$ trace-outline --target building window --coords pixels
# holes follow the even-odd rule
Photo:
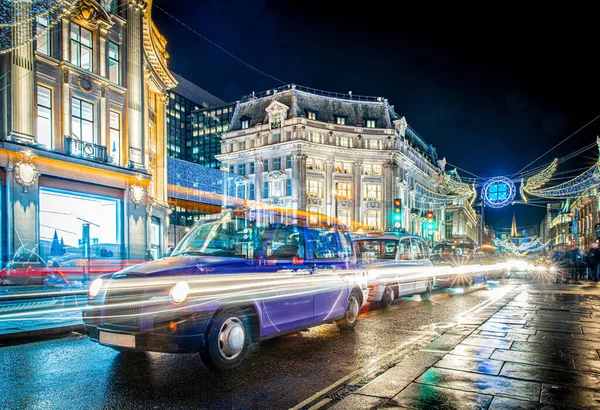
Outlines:
[[[268,159],[265,159],[263,162],[263,170],[264,172],[268,172],[269,170],[269,166]]]
[[[272,185],[272,196],[275,197],[280,197],[284,196],[284,184],[285,180],[281,179],[271,181]]]
[[[119,71],[119,47],[116,43],[109,42],[109,50],[108,54],[109,60],[109,80],[117,84],[120,84]]]
[[[338,220],[346,226],[351,228],[351,217],[350,210],[346,209],[338,209]]]
[[[365,191],[364,200],[369,201],[381,201],[382,199],[382,185],[380,184],[366,184],[365,187]]]
[[[286,167],[287,169],[291,169],[292,167],[292,157],[290,156],[286,156]]]
[[[364,219],[365,225],[369,228],[381,229],[381,215],[380,211],[374,210],[369,210],[364,212]]]
[[[241,121],[241,128],[244,129],[248,129],[249,127],[249,120],[247,119],[245,119]]]
[[[318,198],[323,198],[323,180],[309,179],[307,181],[307,193],[309,197]]]
[[[43,145],[49,149],[52,149],[52,107],[51,90],[45,87],[37,86],[37,142],[39,145]]]
[[[289,141],[292,139],[291,136],[291,131],[286,131],[286,139],[284,140]]]
[[[343,147],[351,147],[350,139],[347,137],[337,137],[337,145]]]
[[[255,173],[255,164],[254,162],[250,162],[249,173],[250,175]]]
[[[286,181],[286,196],[291,196],[292,194],[292,180],[291,178],[287,178]]]
[[[120,114],[115,112],[110,111],[110,155],[113,160],[113,163],[120,165],[121,163],[120,153],[121,149]]]
[[[265,180],[264,185],[263,198],[267,199],[269,196],[269,182]]]
[[[350,174],[352,174],[352,164],[347,162],[346,163],[340,162],[336,162],[334,171],[337,173]]]
[[[76,66],[88,71],[92,71],[92,52],[93,48],[92,43],[92,32],[74,23],[71,23],[71,63]]]
[[[72,100],[72,137],[75,139],[90,143],[94,143],[94,121],[93,104],[74,98]]]
[[[365,166],[364,164],[363,174],[366,175],[382,175],[382,167],[381,165],[373,164],[366,164]]]
[[[50,31],[48,28],[49,22],[48,15],[36,17],[36,32],[37,40],[36,51],[50,56]]]
[[[273,116],[272,129],[279,128],[281,127],[281,112],[275,112]]]
[[[263,146],[265,146],[269,144],[268,137],[268,135],[267,135],[263,137],[263,143],[262,141]]]
[[[244,164],[239,164],[238,167],[238,174],[242,176],[245,176],[246,174],[246,165]]]
[[[318,133],[309,132],[309,141],[317,143],[321,143],[321,135]]]
[[[272,143],[275,144],[279,143],[281,142],[280,133],[275,133],[274,135],[273,133]]]
[[[254,140],[248,140],[247,146],[249,147],[247,148],[254,148]]]
[[[366,128],[375,128],[376,124],[376,121],[374,120],[366,120]]]
[[[316,112],[308,111],[308,119],[311,120],[316,120]]]
[[[336,195],[337,199],[346,200],[351,200],[352,198],[351,189],[352,191],[351,185],[353,184],[349,183],[341,183],[341,182],[336,184]]]
[[[235,172],[235,166],[233,165],[229,165],[229,173],[232,174]]]
[[[273,161],[273,170],[280,170],[281,168],[281,158],[274,158]]]
[[[249,199],[251,200],[255,200],[255,185],[254,183],[250,183],[249,186]]]
[[[381,149],[381,141],[376,139],[369,139],[368,142],[368,148],[373,149]]]
[[[336,116],[336,124],[339,125],[346,125],[346,118],[344,117]]]
[[[306,162],[306,166],[308,170],[313,170],[322,171],[323,169],[323,161],[319,159],[309,158],[307,158]]]

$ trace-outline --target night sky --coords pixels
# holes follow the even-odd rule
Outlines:
[[[330,91],[385,97],[422,137],[437,148],[438,154],[450,163],[481,177],[514,174],[582,126],[600,114],[600,67],[596,62],[598,49],[595,13],[583,8],[569,12],[565,6],[524,9],[525,3],[490,3],[484,8],[443,8],[428,2],[419,10],[404,2],[394,2],[395,7],[383,6],[381,2],[323,4],[309,1],[201,1],[155,0],[154,4],[251,65],[282,81]],[[244,66],[154,7],[151,15],[167,40],[171,69],[225,101],[237,101],[242,95],[284,85]],[[515,205],[499,211],[486,209],[486,222],[497,228],[509,227],[514,211],[520,227],[540,222],[546,212],[542,207]],[[542,165],[594,142],[600,131],[600,119],[531,166]],[[592,149],[558,167],[560,172],[592,165],[597,157],[597,151]],[[460,176],[473,177],[466,172],[459,170]]]

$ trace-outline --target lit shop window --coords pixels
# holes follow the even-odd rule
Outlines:
[[[161,242],[161,223],[159,218],[152,216],[151,221],[151,246],[150,251],[155,260],[163,256],[160,254]]]
[[[45,87],[38,86],[37,101],[38,108],[37,117],[37,143],[44,146],[49,149],[52,149],[52,107],[51,90]]]
[[[313,224],[318,224],[319,220],[320,209],[319,208],[314,206],[310,206],[309,208],[308,206],[308,223],[312,225]]]
[[[71,23],[71,63],[76,66],[88,71],[92,71],[92,55],[93,51],[92,40],[92,32],[74,23]]]
[[[79,259],[86,260],[88,245],[90,258],[108,258],[119,259],[121,255],[121,235],[122,225],[120,209],[120,201],[112,198],[42,187],[39,190],[39,209],[40,249],[41,255],[45,260],[60,259],[61,263],[70,263]]]

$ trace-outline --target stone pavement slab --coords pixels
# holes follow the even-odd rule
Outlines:
[[[585,290],[585,294],[578,294],[579,289],[559,284],[544,285],[540,291],[530,289],[507,298],[458,321],[460,329],[453,334],[449,331],[421,352],[438,353],[439,360],[432,360],[425,372],[413,371],[408,378],[407,369],[400,364],[358,390],[376,400],[384,397],[388,400],[379,408],[421,408],[458,409],[469,408],[512,409],[593,408],[600,408],[600,288]]]

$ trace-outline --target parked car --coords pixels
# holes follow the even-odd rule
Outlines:
[[[250,343],[297,331],[324,323],[335,322],[340,328],[351,329],[356,325],[360,309],[367,300],[366,272],[359,270],[349,233],[343,225],[309,224],[307,219],[272,210],[263,211],[246,209],[231,209],[197,222],[177,246],[170,257],[136,265],[111,275],[100,276],[91,283],[88,292],[90,309],[84,313],[84,328],[90,339],[119,350],[139,350],[163,352],[198,352],[206,366],[221,370],[234,368],[243,361]]]
[[[12,259],[0,273],[0,284],[5,285],[41,285],[48,274],[45,263],[41,259],[38,254],[31,250],[23,248],[20,248],[15,254]]]
[[[370,270],[369,283],[369,292],[368,301],[379,305],[384,308],[389,307],[397,297],[419,294],[422,299],[429,299],[433,285],[434,279],[431,273],[417,268],[433,266],[428,257],[427,245],[422,238],[411,234],[393,233],[378,233],[357,237],[355,241],[359,258],[364,267]]]
[[[476,245],[472,243],[447,241],[448,242],[439,243],[434,246],[430,259],[435,266],[463,267],[471,265],[478,268],[470,272],[466,269],[466,273],[436,275],[435,282],[435,286],[439,288],[470,288],[476,285],[481,285],[487,283],[487,273],[482,266],[485,262],[483,253],[479,251]]]

